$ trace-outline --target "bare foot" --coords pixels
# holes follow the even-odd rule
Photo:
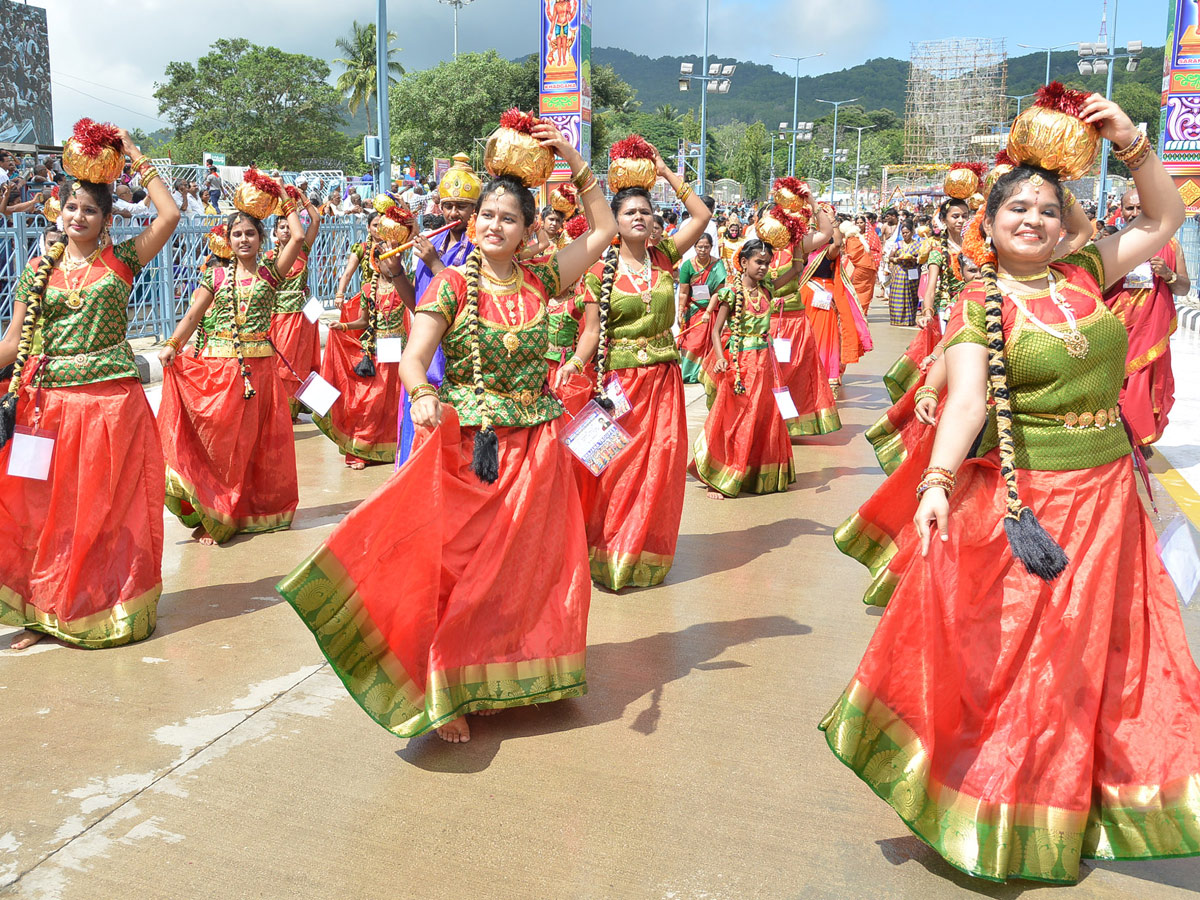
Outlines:
[[[465,717],[460,717],[436,729],[438,736],[444,741],[450,743],[464,743],[470,741],[470,734],[468,725]]]
[[[10,649],[15,650],[24,650],[40,641],[43,637],[42,633],[26,630],[18,634],[14,639],[10,645]]]
[[[216,546],[215,540],[208,534],[203,525],[196,527],[191,535],[202,545],[209,546]]]
[[[358,471],[365,469],[366,465],[365,461],[361,460],[355,460],[346,464],[349,469]]]
[[[721,492],[713,488],[708,488],[707,493],[707,498],[713,500],[722,500],[726,498]]]
[[[470,714],[482,717],[490,717],[498,714],[503,710],[499,709],[483,709],[479,710],[475,710]]]

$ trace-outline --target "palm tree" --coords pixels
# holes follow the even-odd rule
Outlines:
[[[665,103],[656,107],[655,114],[666,122],[672,123],[676,121],[677,115],[677,110],[670,104]]]
[[[376,27],[374,23],[363,25],[353,20],[351,33],[334,41],[336,47],[345,57],[333,60],[346,69],[336,80],[336,88],[344,97],[351,114],[356,114],[359,107],[365,104],[369,107],[377,92],[376,39]],[[390,46],[397,36],[395,32],[388,30],[388,62],[389,82],[394,83],[406,72],[401,64],[391,60],[391,56],[401,50]]]

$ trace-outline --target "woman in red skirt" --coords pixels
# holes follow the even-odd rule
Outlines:
[[[711,345],[711,319],[716,306],[716,295],[726,283],[727,275],[724,262],[713,256],[713,237],[703,233],[695,244],[695,256],[682,263],[679,273],[678,320],[679,333],[677,340],[684,383],[699,383],[702,365]]]
[[[309,277],[308,256],[319,232],[321,220],[320,212],[301,191],[289,185],[287,194],[299,208],[306,208],[310,218],[299,256],[283,278],[276,292],[276,304],[269,331],[271,342],[276,351],[276,365],[294,423],[298,421],[301,405],[294,395],[305,378],[319,368],[321,357],[319,324],[308,320],[302,311],[309,298],[308,281]],[[273,232],[274,247],[263,256],[269,262],[275,261],[278,248],[286,247],[290,240],[290,223],[282,216],[277,216]]]
[[[412,454],[394,476],[346,517],[315,552],[277,588],[297,611],[353,697],[376,722],[397,736],[412,737],[435,729],[442,739],[456,744],[470,739],[467,716],[586,694],[586,626],[591,593],[583,517],[575,481],[575,464],[560,436],[561,405],[546,389],[547,301],[580,277],[616,232],[599,186],[581,157],[551,124],[532,124],[510,110],[500,121],[528,128],[537,142],[560,153],[568,161],[593,230],[570,244],[546,264],[521,263],[517,257],[532,232],[536,216],[534,197],[522,182],[493,165],[494,178],[479,195],[475,245],[465,265],[444,268],[424,291],[401,367],[418,431]],[[427,383],[427,370],[440,343],[446,355],[445,379],[440,390]]]
[[[690,471],[708,487],[708,497],[719,500],[744,492],[761,494],[786,491],[795,478],[790,437],[774,392],[781,387],[781,376],[771,343],[772,294],[765,281],[771,263],[772,247],[756,237],[741,243],[730,285],[719,292],[705,382],[712,385],[712,403],[703,429],[696,439]],[[727,321],[731,331],[729,347],[732,362],[727,358],[719,336]]]
[[[326,415],[313,414],[313,423],[345,453],[345,465],[360,471],[369,463],[394,463],[396,454],[396,423],[399,410],[401,385],[397,361],[379,362],[377,351],[380,341],[406,341],[408,318],[416,300],[413,286],[404,270],[399,256],[379,260],[379,253],[394,246],[387,242],[373,244],[367,270],[373,274],[370,285],[363,285],[374,301],[361,310],[357,320],[334,323],[328,335],[321,376],[340,391],[340,395]],[[362,365],[366,356],[374,360],[372,367]]]
[[[656,150],[639,137],[633,136],[612,146],[609,185],[617,191],[610,206],[618,224],[620,239],[585,277],[585,326],[574,361],[580,371],[596,349],[597,387],[618,385],[632,408],[617,420],[633,441],[598,477],[586,479],[582,485],[593,580],[612,591],[630,585],[642,587],[661,584],[672,566],[678,536],[685,490],[688,447],[682,376],[672,327],[676,318],[673,267],[703,232],[712,214],[702,200],[664,163]],[[647,186],[664,177],[683,202],[691,217],[675,234],[652,246],[650,239],[655,211]]]
[[[354,321],[359,318],[363,299],[362,292],[368,291],[373,273],[369,268],[363,269],[360,292],[347,299],[345,293],[355,272],[361,268],[365,260],[369,261],[372,257],[371,251],[374,243],[379,240],[377,229],[379,213],[373,211],[368,214],[367,223],[368,236],[365,241],[352,244],[335,292],[335,305],[339,310],[339,321],[344,323]],[[359,337],[360,333],[353,336]]]
[[[234,253],[233,264],[206,270],[192,305],[159,355],[165,371],[158,421],[167,467],[166,505],[205,544],[222,544],[237,534],[267,532],[289,528],[298,500],[294,441],[287,398],[277,372],[268,335],[281,270],[290,272],[302,249],[303,229],[293,201],[285,199],[282,206],[290,224],[290,239],[272,262],[259,257],[265,235],[261,220],[240,208],[228,218],[228,241]],[[211,307],[214,328],[200,358],[177,353]],[[250,169],[246,181],[269,193],[275,183]]]
[[[1054,173],[1021,165],[999,179],[988,197],[983,226],[995,250],[980,279],[966,286],[946,332],[949,388],[914,522],[919,540],[903,541],[896,588],[852,683],[822,723],[830,748],[950,864],[977,877],[999,881],[1014,877],[1064,883],[1077,881],[1081,858],[1150,859],[1200,854],[1200,672],[1191,658],[1172,583],[1155,551],[1156,533],[1137,496],[1131,452],[1118,409],[1127,342],[1124,330],[1100,299],[1105,288],[1155,253],[1183,221],[1183,203],[1148,141],[1114,103],[1052,85],[1040,91],[1035,114],[1047,117],[1032,134],[1018,118],[1008,152],[1028,164],[1048,158],[1086,171],[1095,155],[1095,127],[1131,170],[1144,206],[1132,226],[1056,263],[1052,254],[1062,232],[1064,194]],[[985,424],[977,457],[966,458]]]
[[[68,171],[107,181],[119,176],[127,154],[161,213],[138,237],[113,246],[107,236],[113,203],[109,184],[79,181],[65,191],[62,212],[65,240],[51,243],[45,256],[33,259],[21,274],[14,297],[14,324],[0,343],[0,369],[14,364],[13,381],[0,403],[0,623],[27,628],[12,641],[13,650],[29,647],[45,633],[82,648],[112,647],[146,638],[155,628],[157,603],[161,593],[163,462],[154,421],[126,335],[127,306],[135,276],[165,246],[181,215],[156,170],[124,131],[83,120],[68,146],[69,150],[95,150],[95,168],[68,164]],[[47,472],[10,471],[15,446],[38,436],[52,438]],[[113,164],[104,173],[103,157]]]

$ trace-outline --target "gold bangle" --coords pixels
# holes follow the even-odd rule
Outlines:
[[[1064,211],[1068,211],[1072,209],[1077,201],[1077,199],[1073,193],[1069,188],[1064,187],[1064,205],[1063,207]]]
[[[410,392],[411,401],[414,402],[426,396],[432,396],[436,398],[438,395],[438,390],[431,384],[426,382],[419,385]]]
[[[176,350],[176,352],[179,352],[181,348],[180,342],[173,336],[168,338],[165,342],[166,346],[170,346]]]
[[[919,402],[924,399],[928,398],[937,401],[939,397],[939,393],[935,388],[926,385],[926,386],[919,387],[915,393],[915,400]]]
[[[578,189],[579,196],[599,186],[598,179],[593,175],[584,187]]]
[[[566,363],[565,365],[575,367],[580,374],[584,371],[584,362],[577,356],[572,356]]]
[[[578,173],[573,174],[571,180],[574,185],[581,191],[584,189],[583,186],[593,174],[591,167],[585,163]]]
[[[1125,162],[1139,152],[1143,143],[1148,143],[1148,139],[1143,132],[1138,131],[1134,140],[1127,147],[1120,149],[1113,147],[1113,154],[1120,162]]]
[[[140,174],[141,185],[148,188],[148,187],[156,178],[160,178],[158,173],[155,169],[151,168],[145,172]]]
[[[684,203],[691,196],[693,192],[690,186],[685,182],[676,193],[677,199]]]
[[[290,198],[286,198],[281,205],[281,210],[284,216],[288,217],[297,210],[295,204]]]

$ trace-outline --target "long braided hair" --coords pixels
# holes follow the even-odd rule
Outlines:
[[[1007,380],[1007,369],[1002,316],[1003,296],[997,283],[997,264],[989,259],[982,267],[981,275],[985,291],[985,327],[988,355],[988,381],[996,416],[1000,468],[1006,487],[1004,527],[1013,553],[1031,574],[1047,582],[1054,580],[1068,566],[1069,560],[1062,548],[1039,522],[1032,510],[1023,504],[1019,496],[1016,473],[1013,417]],[[1023,183],[1036,176],[1054,185],[1061,206],[1064,194],[1058,179],[1053,173],[1031,167],[1020,167],[1000,177],[989,195],[986,210],[987,219],[993,220],[1002,203]]]
[[[18,392],[23,371],[32,347],[33,336],[52,270],[62,258],[66,248],[66,237],[61,237],[51,244],[42,258],[32,278],[29,290],[24,299],[26,305],[16,357],[9,389],[0,400],[0,448],[6,445],[15,433]]]
[[[729,348],[732,356],[732,362],[734,370],[734,393],[739,395],[747,393],[743,380],[740,361],[742,321],[745,307],[745,290],[740,268],[736,268],[731,280],[731,294],[729,324],[731,331]],[[740,252],[737,259],[742,260]]]
[[[608,321],[611,307],[611,296],[618,266],[621,239],[618,235],[605,253],[598,300],[600,323],[600,333],[596,359],[596,383],[593,398],[597,404],[609,411],[614,410],[614,403],[603,392],[609,348]],[[627,187],[618,191],[611,201],[610,207],[615,218],[628,200],[636,198],[644,199],[653,210],[653,201],[648,191],[639,187]]]
[[[232,295],[230,322],[235,353],[243,379],[243,397],[250,400],[256,393],[250,381],[250,370],[243,353],[241,325],[238,321],[239,288],[237,278],[237,272],[241,262],[235,254],[231,270],[227,266],[227,276],[230,280]],[[260,220],[241,211],[236,211],[227,218],[227,234],[232,235],[234,224],[240,220],[250,222],[258,233],[261,242],[265,241],[265,231]],[[252,280],[250,290],[254,290],[253,279],[258,276],[256,271],[251,271]]]
[[[374,377],[376,373],[375,363],[377,322],[377,299],[380,275],[377,256],[378,250],[376,242],[372,241],[368,244],[365,258],[371,272],[370,291],[362,290],[361,296],[367,307],[367,322],[360,339],[362,357],[354,368],[354,372],[361,377],[366,378]]]

